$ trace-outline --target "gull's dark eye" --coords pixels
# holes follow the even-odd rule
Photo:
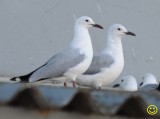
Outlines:
[[[119,31],[122,29],[118,28]]]
[[[123,82],[125,80],[122,79],[121,81]]]
[[[87,22],[90,20],[87,20],[89,19],[85,20]]]

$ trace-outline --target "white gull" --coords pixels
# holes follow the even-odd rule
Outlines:
[[[15,77],[11,79],[13,81],[17,79],[15,78],[20,78],[21,81],[29,82],[33,82],[46,79],[55,78],[59,78],[56,80],[69,81],[73,81],[73,83],[78,75],[79,75],[85,72],[89,67],[91,63],[93,57],[93,53],[92,44],[88,29],[92,27],[96,27],[102,29],[103,29],[103,27],[95,23],[90,17],[86,16],[81,16],[83,17],[78,18],[75,23],[74,36],[74,37],[70,45],[63,51],[55,55],[50,59],[43,65],[30,73],[26,75],[22,76]],[[75,86],[74,82],[73,84],[73,86]]]
[[[109,29],[107,36],[107,41],[105,49],[99,54],[94,56],[91,64],[89,68],[84,74],[77,77],[76,79],[76,83],[81,85],[86,86],[92,87],[98,89],[102,88],[101,87],[106,85],[114,81],[121,73],[123,69],[124,65],[123,49],[122,46],[121,38],[126,35],[130,35],[135,36],[135,34],[131,32],[128,31],[123,25],[119,24],[113,24]]]

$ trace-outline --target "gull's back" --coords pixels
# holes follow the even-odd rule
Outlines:
[[[100,55],[95,55],[92,60],[92,62],[90,66],[86,72],[83,74],[94,74],[99,73],[102,69],[103,68],[110,67],[112,64],[113,62],[114,64],[114,60],[112,56],[108,54],[98,54]]]

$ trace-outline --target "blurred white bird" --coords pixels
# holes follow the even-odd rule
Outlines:
[[[120,84],[116,84],[112,87],[114,88],[118,87],[122,90],[127,91],[137,91],[138,89],[138,85],[136,80],[134,76],[128,75],[123,77],[122,78]]]
[[[145,92],[150,91],[159,90],[160,92],[160,82],[159,84],[155,76],[151,73],[146,73],[148,74],[145,74],[143,78],[141,79],[143,79],[141,83],[140,84],[140,90],[143,91],[147,91]]]

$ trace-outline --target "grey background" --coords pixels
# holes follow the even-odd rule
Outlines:
[[[128,74],[131,74],[140,79],[144,74],[150,72],[154,73],[158,77],[160,77],[159,71],[160,63],[159,47],[160,41],[160,0],[0,0],[0,76],[15,76],[19,75],[26,74],[35,69],[43,64],[51,57],[56,53],[60,51],[70,43],[72,39],[73,35],[74,22],[77,17],[86,15],[91,17],[95,22],[100,24],[104,26],[105,30],[90,29],[90,33],[93,43],[94,48],[94,52],[98,52],[102,50],[105,46],[106,34],[109,26],[115,23],[119,23],[124,25],[127,29],[133,32],[138,36],[134,37],[130,37],[128,36],[122,39],[124,49],[125,65],[124,70],[121,76]]]

